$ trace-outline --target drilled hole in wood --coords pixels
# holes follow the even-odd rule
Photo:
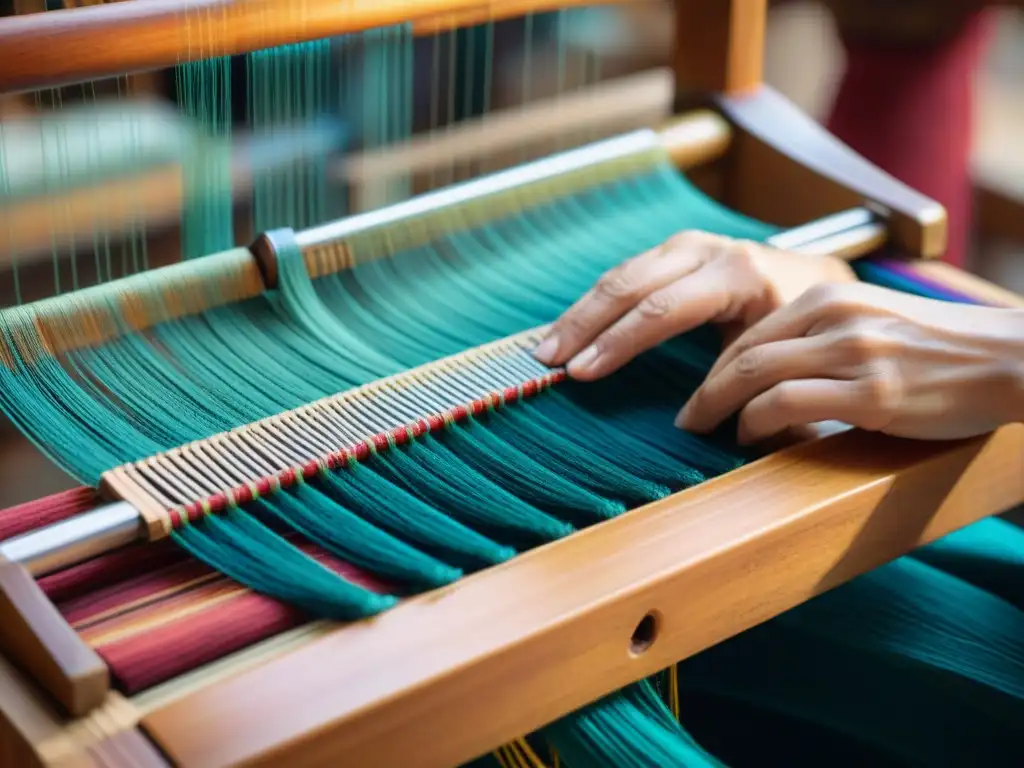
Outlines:
[[[630,646],[630,652],[634,655],[640,655],[644,653],[649,649],[656,639],[658,628],[657,616],[653,613],[648,613],[637,625],[631,637]]]

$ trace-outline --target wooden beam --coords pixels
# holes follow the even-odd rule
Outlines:
[[[0,93],[40,89],[170,67],[189,61],[243,54],[251,51],[321,39],[409,22],[423,24],[422,33],[428,34],[460,24],[599,3],[609,0],[514,0],[508,3],[491,0],[307,0],[298,3],[279,0],[147,0],[143,2],[110,3],[0,19]]]
[[[716,93],[735,95],[754,91],[762,84],[767,5],[765,0],[675,0],[676,34],[674,63],[677,91],[681,93],[709,94]]]
[[[278,660],[182,698],[144,717],[144,728],[173,760],[182,765],[402,765],[411,768],[448,768],[534,730],[583,705],[770,618],[926,542],[1024,501],[1024,481],[1018,462],[1024,451],[1024,425],[1013,425],[987,437],[949,443],[907,441],[853,431],[787,449],[715,480],[589,529],[402,605],[374,619],[345,626]],[[631,645],[636,628],[645,620],[653,625],[653,641],[641,647]]]

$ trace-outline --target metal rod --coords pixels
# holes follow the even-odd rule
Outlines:
[[[32,575],[38,577],[80,563],[97,556],[145,539],[145,523],[139,511],[126,502],[116,502],[7,540],[0,544],[0,559],[22,564]]]
[[[879,217],[867,208],[858,207],[836,213],[781,232],[769,238],[768,243],[776,248],[784,250],[802,250],[817,241],[826,240],[868,226],[883,226]]]
[[[654,130],[642,129],[547,157],[476,179],[424,194],[396,204],[298,232],[295,236],[297,244],[304,249],[336,242],[352,235],[438,211],[553,178],[649,150],[655,150],[661,146],[659,136]]]

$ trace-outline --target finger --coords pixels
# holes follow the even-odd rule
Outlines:
[[[773,342],[805,336],[813,329],[822,325],[823,321],[841,311],[841,306],[834,296],[837,291],[831,286],[822,286],[809,290],[792,302],[772,312],[741,334],[725,349],[708,374],[708,380],[718,374],[738,357],[753,348]]]
[[[669,285],[648,295],[620,319],[598,335],[591,345],[569,361],[568,372],[572,377],[582,380],[593,380],[610,374],[640,354],[669,339],[706,323],[722,313],[730,299],[731,291],[727,273],[707,265]]]
[[[881,400],[874,395],[877,384],[870,380],[847,381],[822,379],[804,379],[783,382],[752,399],[740,413],[737,438],[743,444],[762,441],[789,429],[832,420],[867,429],[878,430],[884,428],[888,418]]]
[[[549,365],[561,365],[592,343],[597,336],[648,295],[697,269],[704,259],[701,248],[686,249],[672,246],[673,240],[642,254],[605,273],[593,287],[555,322],[548,336],[534,352],[537,359]]]
[[[821,335],[773,342],[752,348],[737,356],[717,374],[710,375],[692,396],[680,414],[679,423],[681,427],[696,432],[710,432],[732,414],[738,411],[760,394],[787,380],[825,377],[837,379],[853,377],[857,373],[849,364],[846,346],[836,343],[833,333]]]

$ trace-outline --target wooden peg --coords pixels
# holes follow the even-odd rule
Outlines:
[[[11,661],[33,677],[68,715],[82,717],[103,703],[110,687],[109,670],[100,658],[67,623],[24,567],[17,563],[0,559],[0,651]]]

